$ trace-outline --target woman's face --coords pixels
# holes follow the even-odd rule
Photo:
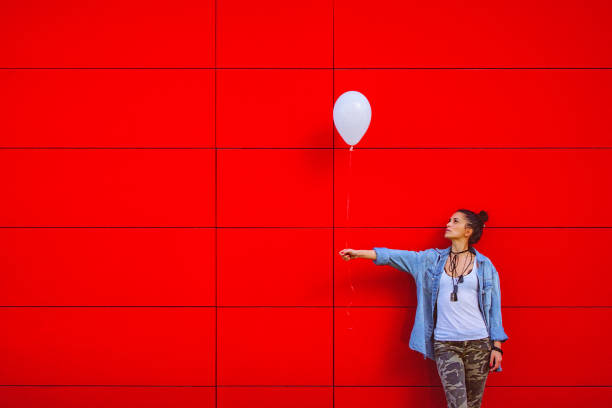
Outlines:
[[[455,212],[448,220],[444,236],[449,239],[465,237],[467,220],[464,217],[463,212]]]

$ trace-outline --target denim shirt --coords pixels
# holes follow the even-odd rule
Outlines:
[[[389,265],[399,270],[410,273],[415,280],[417,292],[417,305],[415,319],[409,343],[410,348],[423,354],[425,359],[429,358],[435,361],[433,349],[433,336],[437,310],[437,299],[441,276],[451,248],[451,246],[444,249],[432,248],[420,251],[401,250],[382,247],[373,247],[377,257],[373,261],[375,265]],[[501,312],[501,298],[499,276],[492,262],[474,248],[476,254],[478,286],[478,303],[491,341],[505,342],[508,338],[503,328]],[[496,371],[502,371],[501,362]]]

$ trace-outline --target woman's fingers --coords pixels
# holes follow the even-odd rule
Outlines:
[[[494,350],[491,354],[490,361],[490,371],[494,371],[498,368],[501,361],[501,357],[499,352],[495,351]]]
[[[344,249],[340,251],[339,252],[339,253],[344,260],[347,261],[351,259],[353,254],[352,249]]]
[[[339,253],[343,260],[348,260],[348,256],[345,254],[345,250],[341,250],[340,252],[339,250]]]

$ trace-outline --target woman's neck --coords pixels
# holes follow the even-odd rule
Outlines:
[[[456,253],[464,251],[468,249],[469,248],[468,244],[463,243],[459,243],[455,244],[455,242],[453,242],[451,248],[452,252]]]

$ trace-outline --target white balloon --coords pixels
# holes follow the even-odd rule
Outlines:
[[[361,93],[357,91],[347,91],[338,97],[334,105],[333,112],[333,118],[335,126],[341,136],[348,145],[352,146],[358,143],[368,129],[371,119],[371,107],[367,98]]]

